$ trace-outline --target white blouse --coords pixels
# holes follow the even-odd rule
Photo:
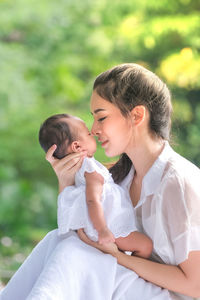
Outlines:
[[[200,250],[200,169],[190,162],[178,154],[169,146],[168,142],[165,142],[165,146],[162,152],[145,176],[143,180],[140,200],[135,208],[136,224],[138,230],[148,235],[152,239],[154,247],[152,255],[152,259],[156,261],[168,264],[177,265],[185,261],[188,257],[190,251],[196,250]],[[133,166],[128,175],[121,183],[122,187],[126,188],[128,193],[134,174]],[[193,299],[181,295],[177,299]]]

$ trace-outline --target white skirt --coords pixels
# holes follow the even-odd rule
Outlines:
[[[164,290],[140,278],[132,271],[118,265],[115,258],[83,243],[73,231],[60,238],[57,233],[56,229],[47,235],[36,247],[12,278],[4,289],[0,294],[0,300],[12,300],[16,299],[25,300],[89,300],[153,300],[167,300],[171,299],[167,290]]]

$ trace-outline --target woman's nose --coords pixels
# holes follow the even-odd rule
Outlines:
[[[93,122],[92,128],[91,129],[91,133],[96,136],[98,135],[98,127],[96,123],[97,122]]]

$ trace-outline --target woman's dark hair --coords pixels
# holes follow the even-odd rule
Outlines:
[[[54,144],[58,145],[53,155],[54,156],[60,159],[67,155],[66,150],[69,145],[73,142],[75,137],[73,135],[68,124],[65,119],[68,119],[73,117],[67,114],[57,114],[50,117],[44,121],[40,128],[39,133],[39,141],[41,146],[44,150],[46,153],[50,147]]]
[[[154,136],[165,140],[169,140],[171,124],[171,112],[172,114],[171,95],[165,83],[160,78],[150,71],[139,65],[135,64],[121,64],[110,69],[100,74],[95,80],[93,88],[97,93],[101,97],[117,106],[124,116],[128,116],[131,110],[138,105],[142,105],[146,107],[149,112],[149,130]],[[112,174],[115,182],[119,183],[124,179],[131,169],[132,163],[128,156],[126,154],[122,154],[120,159],[114,166],[109,169]]]

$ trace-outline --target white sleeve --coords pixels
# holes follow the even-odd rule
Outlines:
[[[84,176],[85,172],[91,173],[96,172],[101,175],[104,179],[104,182],[108,180],[113,180],[111,179],[111,175],[109,172],[106,167],[105,167],[100,163],[93,158],[94,157],[90,158],[86,157],[83,161],[82,165],[79,171],[76,173],[75,182],[78,182],[82,184],[84,183],[85,185],[85,178]]]
[[[166,184],[163,189],[162,200],[162,208],[163,221],[165,225],[169,240],[171,241],[172,249],[174,253],[175,261],[177,265],[184,261],[188,258],[189,252],[195,250],[200,250],[200,182],[198,183],[194,176],[185,176],[181,178],[175,175],[167,178]]]
[[[80,169],[76,172],[75,179],[75,185],[78,186],[81,184],[84,184],[84,186],[86,182],[85,181],[85,172],[92,173],[96,171],[95,163],[93,162],[92,158],[89,158],[85,157],[83,161]]]

